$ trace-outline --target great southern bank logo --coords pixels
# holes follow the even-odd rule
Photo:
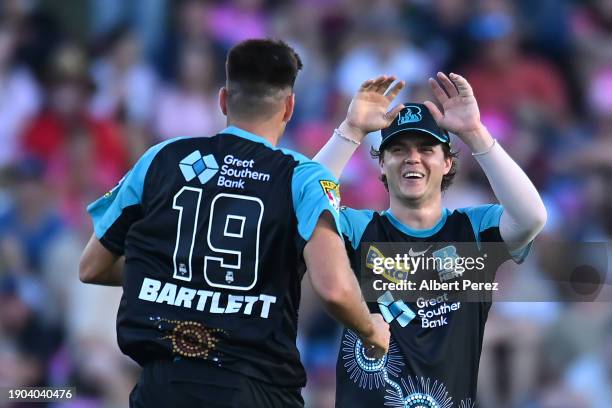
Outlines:
[[[219,167],[217,162],[212,154],[202,156],[198,149],[196,150],[181,160],[179,164],[179,167],[186,181],[190,181],[197,176],[201,184],[204,184],[210,180],[218,171]]]
[[[411,106],[406,106],[406,112],[399,115],[398,120],[398,126],[404,124],[409,123],[420,122],[422,119],[421,108],[417,106]]]

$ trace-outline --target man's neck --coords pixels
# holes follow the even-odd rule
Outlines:
[[[392,215],[403,224],[411,228],[420,230],[433,228],[441,220],[442,212],[441,197],[434,198],[425,202],[406,203],[392,196],[390,198],[390,208]]]
[[[257,123],[240,121],[236,120],[227,120],[227,126],[234,126],[261,137],[265,139],[270,142],[274,146],[276,146],[284,130],[279,130],[278,124],[274,124],[267,122],[261,122]]]

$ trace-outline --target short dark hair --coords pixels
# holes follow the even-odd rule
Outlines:
[[[457,159],[458,157],[458,152],[453,150],[449,143],[437,143],[441,145],[445,158],[451,158],[452,162],[450,171],[445,175],[443,176],[441,184],[441,191],[445,191],[452,183],[455,177],[457,171],[458,163]],[[372,146],[370,150],[370,154],[372,158],[379,160],[379,163],[383,158],[384,151],[394,144],[390,142],[390,144],[380,151],[376,149]],[[382,173],[379,178],[384,185],[386,190],[388,191],[388,184],[386,176]]]
[[[273,98],[278,97],[279,92],[288,88],[292,90],[299,70],[302,68],[302,62],[298,54],[282,40],[264,39],[251,39],[242,42],[231,48],[227,56],[226,67],[228,98],[228,105],[231,111],[245,116],[264,115],[271,112]]]

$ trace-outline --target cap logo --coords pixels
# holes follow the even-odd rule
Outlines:
[[[422,119],[421,108],[417,106],[408,106],[405,113],[399,115],[398,120],[398,126],[408,123],[420,122]]]

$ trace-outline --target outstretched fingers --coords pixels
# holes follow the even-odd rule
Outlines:
[[[465,96],[473,96],[473,91],[471,86],[467,80],[463,77],[457,74],[451,73],[450,78],[453,82],[457,88],[460,96],[464,97]]]
[[[362,83],[358,91],[359,92],[365,92],[369,91],[372,86],[374,82],[374,79],[368,79]]]
[[[397,96],[405,86],[405,82],[403,81],[399,81],[389,89],[387,91],[385,94],[389,101],[391,101],[397,97]]]
[[[453,97],[459,95],[459,93],[457,89],[453,83],[448,77],[447,75],[441,72],[437,72],[437,78],[443,87],[449,97]]]
[[[433,93],[435,97],[438,102],[439,103],[443,105],[446,101],[450,99],[449,97],[446,93],[442,88],[436,79],[430,77],[428,81],[431,87]]]
[[[442,120],[444,115],[443,114],[437,106],[432,102],[428,100],[423,103],[427,107],[437,124],[440,125],[441,121]]]
[[[393,108],[385,114],[385,118],[387,121],[387,126],[389,126],[393,120],[397,117],[402,109],[404,109],[405,105],[403,104],[398,104]]]

